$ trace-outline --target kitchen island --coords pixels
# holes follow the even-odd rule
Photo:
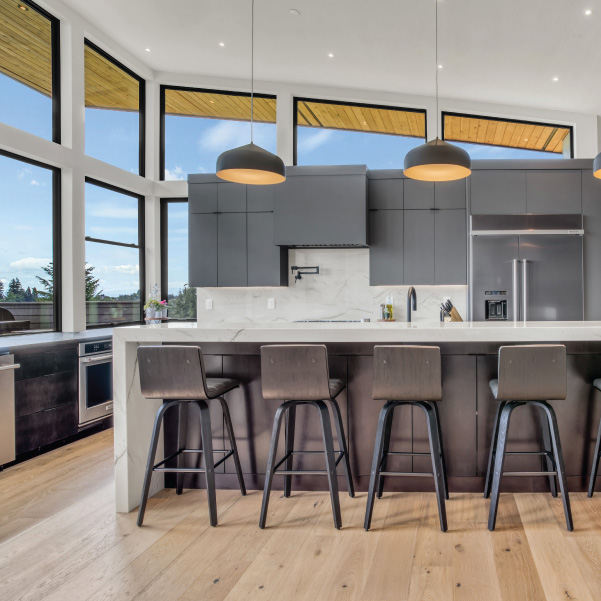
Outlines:
[[[482,491],[495,405],[487,383],[496,376],[498,347],[504,344],[564,343],[568,350],[568,399],[555,403],[570,490],[583,490],[590,468],[597,428],[601,414],[601,395],[595,396],[591,381],[601,376],[601,322],[500,322],[408,324],[400,323],[174,323],[114,328],[114,402],[116,511],[129,512],[138,505],[153,421],[161,401],[141,397],[135,349],[142,344],[192,344],[202,346],[208,376],[236,378],[242,387],[227,394],[247,487],[262,488],[273,417],[278,402],[262,399],[260,381],[260,345],[276,343],[322,343],[328,346],[331,377],[343,379],[348,386],[339,398],[348,436],[351,462],[357,490],[366,490],[380,403],[371,400],[373,349],[374,344],[430,344],[440,346],[442,354],[443,399],[440,405],[441,423],[451,491]],[[391,446],[394,450],[424,452],[428,450],[426,423],[421,414],[408,407],[395,414]],[[508,450],[540,450],[539,415],[525,407],[513,416]],[[305,449],[319,450],[321,444],[317,418],[307,407],[297,415],[297,444]],[[549,482],[546,478],[504,478],[504,490],[546,490]],[[386,490],[429,490],[433,485],[429,478],[390,478]],[[429,457],[397,457],[397,467],[403,471],[428,472]],[[167,414],[162,447],[156,457],[173,452],[176,439],[174,416]],[[540,457],[516,456],[507,458],[508,470],[540,470]],[[298,490],[323,489],[328,485],[323,478],[299,475],[293,485]],[[216,475],[217,487],[227,488],[237,486],[233,467],[227,462]],[[212,411],[214,437],[222,441],[225,436],[218,402]],[[172,483],[155,472],[151,494]],[[202,487],[202,477],[187,475],[186,487]],[[199,427],[189,423],[189,438],[199,441]],[[323,458],[308,456],[313,463]],[[274,487],[282,484],[275,478]]]

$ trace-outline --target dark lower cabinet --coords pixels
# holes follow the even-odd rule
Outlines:
[[[70,403],[16,419],[16,451],[17,455],[36,450],[40,448],[77,434],[78,430],[78,403]]]
[[[43,411],[66,404],[76,404],[78,397],[78,372],[60,372],[39,377],[16,381],[15,388],[16,410],[15,414],[17,418]]]

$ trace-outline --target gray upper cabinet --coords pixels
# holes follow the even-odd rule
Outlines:
[[[247,214],[247,240],[248,286],[276,286],[287,285],[288,275],[287,248],[276,246],[273,241],[274,227],[274,216],[272,212],[256,212]]]
[[[435,185],[435,208],[440,209],[465,209],[467,202],[467,187],[465,178],[460,180],[445,182],[437,182]]]
[[[434,232],[435,210],[410,210],[404,212],[404,250],[403,254],[404,264],[404,283],[409,285],[426,284],[432,284],[434,280],[435,269],[434,264]]]
[[[369,254],[370,266],[370,285],[400,285],[404,283],[403,247],[404,219],[405,211],[393,210],[370,211],[370,238],[371,242]]]
[[[521,214],[527,212],[526,172],[522,170],[474,170],[469,180],[471,214]]]
[[[594,177],[591,170],[582,171],[582,204],[584,219],[584,228],[585,232],[583,240],[584,254],[584,319],[589,320],[601,320],[601,271],[599,264],[601,257],[601,180]]]
[[[237,183],[225,182],[218,184],[218,193],[217,194],[218,202],[218,212],[222,213],[241,212],[246,212],[246,202],[247,186]]]
[[[217,285],[221,287],[236,286],[247,286],[247,236],[246,221],[247,215],[243,213],[222,213],[218,216],[217,225],[218,239],[217,248]]]
[[[392,209],[401,211],[404,207],[404,179],[399,177],[394,179],[369,179],[369,205],[370,209],[381,210]]]
[[[275,204],[274,200],[276,195],[277,185],[267,185],[263,186],[259,185],[249,185],[246,190],[247,206],[247,212],[266,212],[273,211]]]
[[[560,214],[581,213],[582,209],[582,175],[580,170],[567,170],[536,170],[528,171],[526,176],[527,190],[527,212],[538,214],[556,213]]]
[[[190,213],[188,225],[189,230],[188,241],[188,266],[189,274],[188,281],[190,287],[213,287],[218,285],[217,268],[217,214]]]
[[[435,228],[434,245],[435,252],[434,263],[435,268],[434,283],[448,285],[467,284],[467,232],[466,211],[459,209],[434,211]]]
[[[404,195],[405,199],[404,204],[404,209],[433,209],[435,206],[435,184],[431,182],[427,182],[410,179],[406,179],[404,186]]]
[[[189,192],[188,201],[188,209],[189,213],[215,213],[218,209],[218,193],[217,189],[219,184],[215,183],[190,183],[188,187]]]

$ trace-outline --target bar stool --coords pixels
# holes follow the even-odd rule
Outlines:
[[[598,471],[599,462],[601,458],[601,420],[599,426],[592,466],[591,473],[588,490],[588,496],[589,498],[593,496],[594,492],[595,483]],[[597,390],[601,391],[601,379],[596,379],[593,383],[593,385]]]
[[[274,474],[284,475],[284,497],[290,497],[293,474],[317,475],[327,475],[332,505],[334,524],[337,529],[342,528],[336,468],[342,459],[350,498],[355,497],[347,445],[340,409],[336,398],[345,388],[344,381],[330,378],[326,345],[271,345],[261,347],[262,396],[268,400],[284,400],[277,410],[275,415],[270,446],[259,527],[265,527],[272,483]],[[326,470],[292,470],[293,456],[299,454],[315,454],[323,451],[294,451],[295,420],[296,408],[300,405],[311,405],[319,411],[323,442]],[[284,457],[276,463],[277,450],[282,420],[287,413]],[[332,407],[340,451],[334,451],[330,416],[326,400]],[[276,471],[285,462],[285,470]]]
[[[561,490],[567,529],[572,532],[573,525],[558,427],[554,409],[546,400],[565,400],[567,393],[566,348],[562,345],[524,345],[500,347],[498,358],[498,379],[490,380],[490,389],[498,402],[492,437],[485,485],[484,498],[491,498],[488,525],[489,530],[494,530],[496,521],[501,480],[503,475],[516,476],[549,476],[552,496],[557,497],[556,476]],[[510,419],[513,410],[525,404],[540,408],[543,412],[543,452],[506,452],[507,437]],[[546,458],[547,471],[535,472],[503,472],[505,455],[539,455]]]
[[[438,410],[436,402],[442,400],[441,369],[441,361],[440,348],[421,346],[374,346],[373,400],[387,401],[380,411],[372,464],[364,525],[365,531],[370,529],[375,497],[381,498],[383,491],[384,477],[393,476],[434,476],[441,531],[447,532],[445,500],[449,498]],[[430,453],[397,452],[389,451],[393,413],[395,408],[400,405],[412,405],[421,408],[425,413],[427,422],[430,448]],[[433,469],[433,473],[396,472],[387,470],[387,458],[394,455],[407,456],[431,455]]]
[[[233,379],[206,377],[201,348],[196,346],[175,346],[143,346],[138,348],[138,357],[141,391],[146,398],[163,399],[163,403],[157,412],[149,452],[137,522],[138,526],[142,526],[153,472],[177,472],[176,495],[183,492],[183,473],[205,473],[206,477],[210,522],[211,526],[218,526],[215,486],[215,469],[230,457],[234,458],[235,467],[242,495],[247,495],[228,406],[223,395],[239,386],[239,382]],[[173,407],[179,407],[178,440],[178,450],[154,465],[161,425],[166,411]],[[210,412],[207,400],[217,399],[221,404],[231,449],[226,450],[213,450]],[[189,408],[195,411],[201,425],[202,450],[186,448],[187,413]],[[183,460],[186,453],[203,454],[205,468],[185,468]],[[173,458],[177,458],[177,468],[162,467]],[[214,464],[213,453],[224,453],[223,457]]]

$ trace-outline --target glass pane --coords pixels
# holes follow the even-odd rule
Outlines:
[[[565,159],[564,148],[567,152],[567,158],[571,156],[570,142],[571,128],[543,124],[500,120],[466,115],[444,114],[444,140],[454,143],[468,151],[473,159],[533,159],[537,158],[550,159],[556,158]]]
[[[52,139],[52,41],[50,20],[32,8],[14,0],[3,0],[0,4],[0,68],[0,120],[9,125],[50,140]]]
[[[139,250],[123,247],[92,242],[86,242],[86,291],[87,325],[95,325],[108,323],[140,321],[140,283]]]
[[[94,238],[132,244],[138,244],[138,199],[133,197],[86,182],[85,187],[85,235]]]
[[[165,89],[165,180],[184,180],[189,173],[214,173],[218,156],[224,151],[250,142],[250,95],[234,95],[194,91]],[[271,152],[276,153],[276,98],[254,97],[254,143]]]
[[[188,288],[188,204],[183,202],[168,202],[167,207],[167,256],[168,292],[167,296],[169,308],[168,316],[174,318],[196,318],[197,313],[196,296],[196,288]]]
[[[425,112],[417,112],[400,109],[357,105],[351,105],[305,100],[297,100],[297,144],[296,148],[298,165],[343,164],[365,164],[371,168],[402,168],[405,155],[411,149],[424,143],[425,139]]]
[[[2,232],[0,236],[0,334],[29,332],[54,329],[53,298],[54,294],[53,275],[53,198],[52,171],[0,155],[0,214],[2,218]]]
[[[139,132],[140,123],[139,102],[139,81],[86,45],[85,52],[85,148],[86,154],[134,173],[139,174],[140,139]]]

